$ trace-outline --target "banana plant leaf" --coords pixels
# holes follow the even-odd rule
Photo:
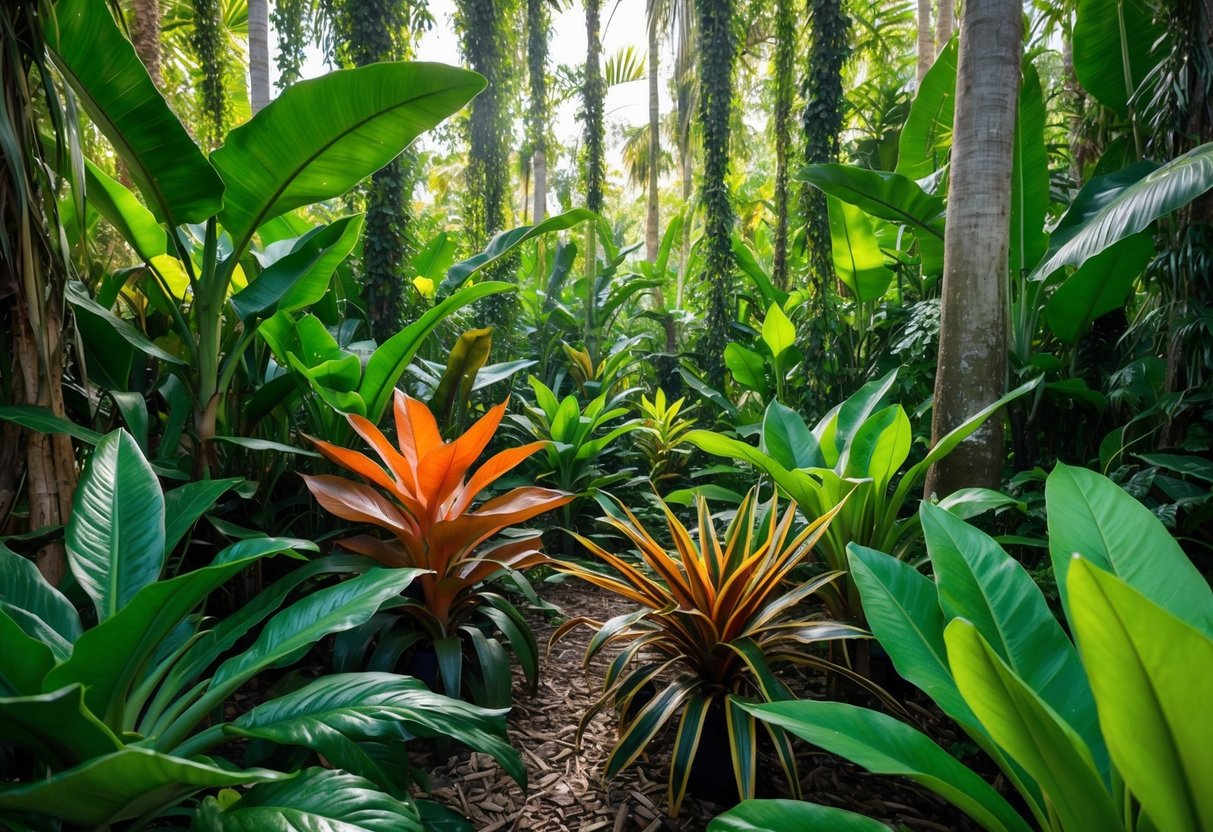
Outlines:
[[[464,331],[451,350],[445,369],[429,405],[431,410],[442,417],[444,424],[449,422],[457,405],[468,400],[478,373],[488,360],[492,344],[492,327]]]
[[[893,273],[886,265],[870,221],[864,211],[833,196],[828,196],[829,225],[831,234],[831,250],[836,273],[858,301],[871,302],[882,297],[893,279]]]
[[[1146,0],[1079,0],[1072,36],[1073,69],[1083,88],[1100,102],[1123,118],[1128,116],[1130,100],[1163,57],[1170,53],[1172,36]]]
[[[165,513],[163,496],[156,475],[131,436],[124,431],[114,431],[100,440],[80,481],[73,500],[73,509],[66,536],[68,564],[81,587],[94,603],[99,621],[104,622],[130,603],[139,591],[158,579],[165,560]]]
[[[193,828],[197,832],[347,832],[425,832],[415,806],[377,790],[370,781],[341,771],[312,768],[303,771],[293,779],[256,786],[234,802],[224,805],[214,798],[207,798],[200,807]]]
[[[259,225],[288,211],[341,195],[389,162],[411,141],[461,108],[486,86],[484,77],[470,71],[435,63],[401,63],[387,62],[333,73],[292,85],[252,119],[231,131],[210,159],[227,186],[219,219],[234,241],[233,251],[243,252]]]
[[[7,814],[32,813],[51,817],[89,828],[103,828],[118,822],[138,818],[179,802],[193,793],[206,788],[224,788],[280,780],[292,776],[263,769],[233,770],[202,762],[182,759],[140,747],[126,746],[120,750],[42,779],[0,790],[0,820]]]
[[[804,802],[780,799],[749,800],[715,818],[709,823],[708,832],[786,832],[793,829],[806,830],[828,830],[832,832],[892,832],[889,826],[870,818],[841,809]]]
[[[1097,255],[1088,259],[1054,291],[1046,302],[1044,312],[1049,327],[1062,342],[1073,345],[1090,330],[1092,323],[1102,315],[1122,308],[1135,282],[1142,273],[1155,252],[1151,235],[1146,231],[1121,240]]]
[[[1121,579],[1095,568],[1081,557],[1073,562],[1067,580],[1076,636],[1095,694],[1101,725],[1115,765],[1155,828],[1163,832],[1213,828],[1213,795],[1207,786],[1213,774],[1213,722],[1195,717],[1213,701],[1213,639],[1152,602]]]
[[[17,606],[5,601],[0,601],[0,643],[4,644],[5,649],[0,655],[0,697],[13,697],[35,695],[41,692],[43,679],[55,663],[68,655],[71,646],[41,621]],[[51,643],[55,643],[57,650],[52,652]]]
[[[950,151],[954,117],[958,46],[956,39],[952,39],[939,54],[919,85],[898,141],[898,155],[895,172],[912,180],[921,180],[933,174],[946,163]]]
[[[220,210],[225,185],[162,97],[132,45],[117,24],[108,5],[91,0],[57,0],[54,23],[46,27],[46,40],[58,68],[89,116],[122,157],[131,176],[157,219],[169,226],[201,222]]]
[[[55,650],[59,658],[66,658],[72,644],[80,637],[82,630],[80,619],[75,609],[65,596],[43,578],[33,561],[14,552],[0,542],[0,599],[35,618],[58,637],[55,642],[64,646],[64,651]],[[54,650],[56,645],[48,644]]]
[[[1101,190],[1089,192],[1089,198],[1080,202],[1078,198],[1059,226],[1046,259],[1034,269],[1031,278],[1046,279],[1055,271],[1065,265],[1079,266],[1121,240],[1143,231],[1153,222],[1187,204],[1213,187],[1213,142],[1209,142],[1147,173],[1148,165],[1136,165],[1100,183],[1091,182],[1084,191],[1098,184]]]
[[[1049,167],[1045,143],[1046,108],[1038,72],[1031,60],[1024,60],[1013,152],[1011,219],[1011,233],[1009,251],[1010,274],[1018,275],[1031,269],[1044,255],[1048,242],[1044,227],[1050,198]]]
[[[0,740],[32,752],[55,771],[69,769],[88,760],[118,751],[124,744],[85,706],[83,686],[76,684],[49,693],[0,699]]]

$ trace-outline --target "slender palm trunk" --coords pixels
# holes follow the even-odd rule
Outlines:
[[[931,0],[918,0],[917,5],[917,81],[920,86],[925,75],[932,65],[935,52],[931,21]]]
[[[646,258],[651,264],[656,261],[659,245],[659,222],[658,172],[660,153],[660,116],[658,71],[659,65],[658,17],[650,10],[648,25],[648,81],[649,103],[648,184],[648,197],[646,221]]]
[[[1007,293],[1013,153],[1022,46],[1022,12],[1018,0],[967,0],[961,19],[955,114],[947,213],[940,337],[932,423],[933,443],[1004,393],[1007,369]],[[946,496],[959,488],[972,486],[999,487],[1005,453],[1002,420],[994,417],[929,472],[925,493]]]
[[[955,0],[938,0],[938,9],[936,22],[935,45],[935,53],[936,57],[943,50],[951,38],[954,30]]]
[[[527,0],[528,56],[530,94],[529,136],[532,147],[532,162],[534,195],[533,222],[541,222],[546,216],[547,169],[546,146],[547,110],[546,91],[547,31],[546,0]]]
[[[693,186],[692,179],[692,153],[688,136],[684,142],[681,154],[681,173],[682,195],[685,215],[682,230],[682,235],[680,247],[681,257],[676,296],[676,308],[683,308],[686,282],[688,277],[690,262],[690,247],[691,235],[694,213],[691,209],[691,202]]]
[[[162,56],[160,38],[160,13],[158,0],[132,0],[133,17],[131,31],[131,38],[136,51],[155,83],[160,87],[163,83],[161,66]]]
[[[269,0],[248,0],[249,87],[251,111],[255,114],[270,103],[270,95],[269,7]]]
[[[778,0],[776,15],[776,43],[775,66],[776,90],[774,125],[776,152],[776,167],[774,209],[776,223],[773,258],[773,279],[776,286],[784,289],[788,287],[787,250],[788,245],[790,204],[788,183],[789,177],[788,165],[791,140],[790,130],[793,87],[793,66],[795,46],[795,29],[792,19],[791,0]]]

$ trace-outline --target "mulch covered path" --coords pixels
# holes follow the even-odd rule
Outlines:
[[[564,638],[542,662],[538,693],[532,694],[518,677],[515,688],[515,703],[509,719],[511,741],[521,752],[528,769],[529,789],[525,794],[487,755],[463,752],[441,764],[424,763],[432,772],[429,796],[466,814],[481,832],[517,830],[596,832],[677,830],[689,832],[705,829],[710,819],[725,808],[687,797],[678,818],[669,818],[664,812],[671,736],[658,738],[652,752],[607,784],[601,778],[602,765],[617,736],[614,713],[599,714],[589,725],[578,750],[574,737],[581,715],[600,694],[607,659],[596,659],[586,671],[581,664],[591,633],[582,627]],[[800,742],[802,786],[806,798],[860,812],[910,830],[974,830],[977,826],[939,799],[906,780],[876,777],[828,754],[816,753]],[[603,621],[624,611],[613,597],[574,580],[544,587],[544,598],[570,615],[586,615]],[[542,650],[557,623],[535,614],[531,619]],[[951,741],[947,727],[936,722],[929,711],[922,710],[922,722],[935,737]],[[782,774],[775,765],[766,780],[781,785]]]

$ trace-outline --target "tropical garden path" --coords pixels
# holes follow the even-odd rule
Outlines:
[[[656,742],[651,752],[608,784],[601,779],[602,766],[617,735],[614,713],[599,714],[588,725],[578,750],[575,733],[582,714],[600,693],[607,659],[598,658],[585,670],[582,659],[592,632],[580,627],[561,640],[543,660],[537,693],[531,693],[519,673],[515,681],[515,704],[509,720],[511,742],[520,750],[527,766],[530,789],[526,794],[487,755],[465,752],[432,766],[431,797],[466,814],[480,832],[531,830],[538,832],[701,832],[722,808],[688,796],[678,818],[669,818],[664,811],[669,743]],[[818,802],[841,806],[910,830],[967,830],[976,828],[940,800],[905,781],[875,777],[831,756],[802,750],[800,768],[804,792]],[[620,613],[618,599],[571,580],[543,588],[544,599],[571,615],[585,615],[602,621]],[[550,634],[564,618],[537,614],[530,616],[542,654]]]

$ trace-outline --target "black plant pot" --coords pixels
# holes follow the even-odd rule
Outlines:
[[[735,776],[733,770],[731,746],[726,713],[726,701],[722,696],[712,699],[706,714],[699,745],[692,763],[688,779],[687,791],[692,796],[725,807],[736,805],[740,800]]]

